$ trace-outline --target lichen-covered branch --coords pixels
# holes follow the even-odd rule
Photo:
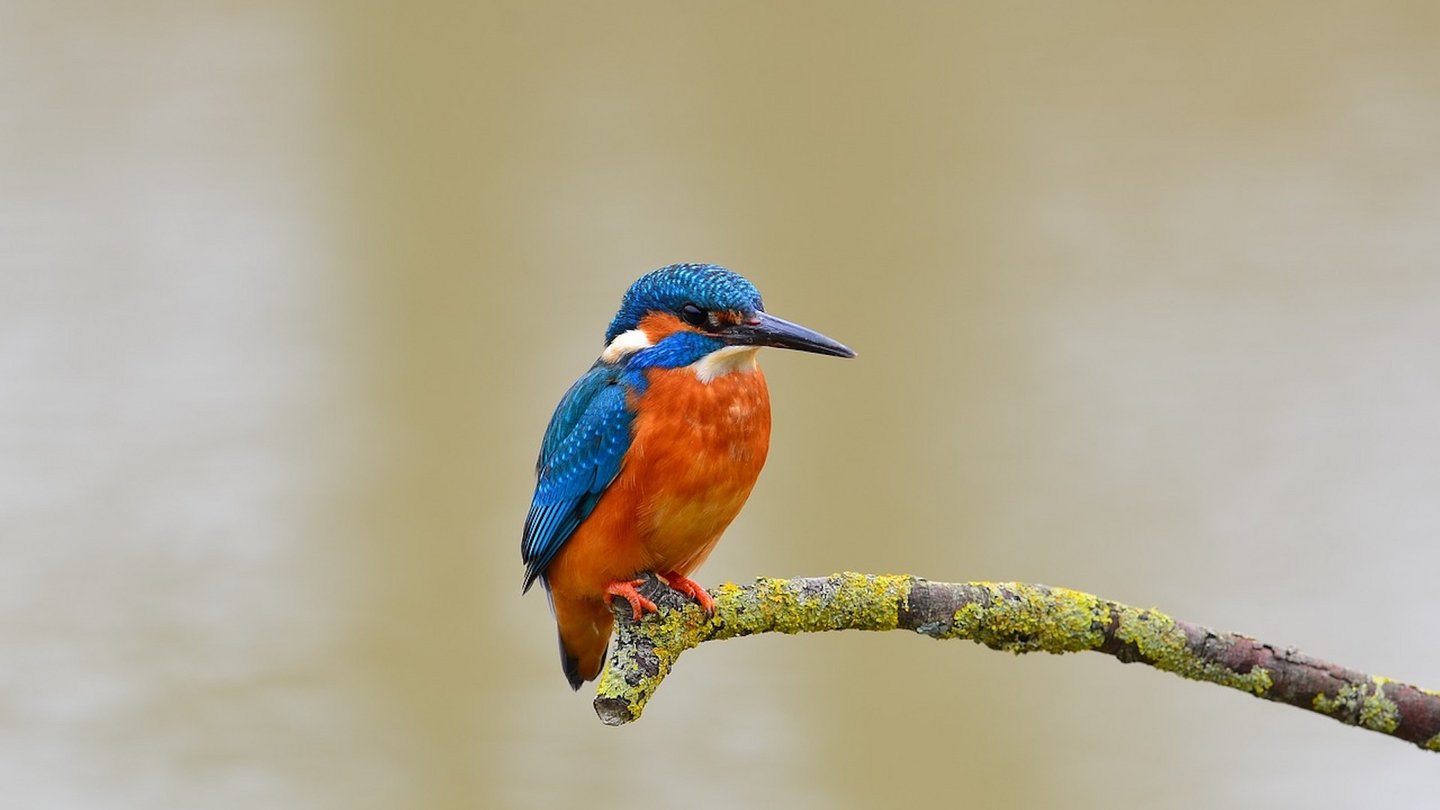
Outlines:
[[[628,605],[617,599],[617,639],[598,687],[594,708],[605,724],[618,725],[636,720],[681,653],[703,642],[769,632],[796,633],[835,630],[908,630],[937,639],[967,639],[1011,653],[1097,651],[1130,663],[1141,663],[1188,678],[1227,686],[1269,700],[1321,713],[1347,724],[1386,734],[1440,753],[1440,693],[1342,667],[1238,634],[1217,632],[1174,619],[1155,610],[1137,608],[1068,589],[1018,583],[941,583],[908,576],[880,576],[845,573],[823,578],[759,579],[749,586],[726,584],[711,591],[717,606],[713,617],[652,576],[640,590],[660,607],[659,612],[634,622]]]

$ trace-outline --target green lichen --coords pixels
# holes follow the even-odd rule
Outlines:
[[[1274,679],[1269,669],[1261,667],[1254,667],[1251,672],[1251,692],[1258,697],[1265,697],[1269,695],[1274,686]]]
[[[1377,693],[1367,697],[1362,704],[1360,716],[1360,724],[1366,728],[1388,734],[1394,733],[1399,724],[1399,713],[1398,706],[1392,701],[1384,697],[1382,693]]]
[[[727,583],[714,589],[717,615],[708,618],[697,606],[672,599],[661,611],[636,624],[622,619],[616,646],[598,686],[595,710],[606,723],[616,725],[636,720],[680,654],[704,641],[769,632],[798,633],[845,629],[888,630],[899,627],[902,616],[923,634],[941,638],[965,638],[1011,653],[1099,650],[1128,662],[1136,660],[1189,679],[1231,687],[1266,698],[1303,706],[1304,698],[1274,692],[1274,672],[1261,666],[1240,674],[1224,664],[1231,644],[1255,644],[1252,640],[1181,624],[1158,610],[1135,608],[1067,589],[1017,583],[930,583],[907,576],[872,576],[847,572],[821,579],[758,579],[749,587]],[[1407,687],[1378,676],[1366,682],[1344,685],[1336,694],[1314,694],[1309,707],[1343,722],[1393,736],[1400,725],[1400,708],[1390,696]],[[1429,751],[1440,752],[1440,733],[1420,744]],[[1277,656],[1275,663],[1283,673],[1292,662]],[[1440,694],[1430,690],[1416,690],[1432,698]]]
[[[856,629],[874,631],[886,631],[896,629],[899,624],[899,607],[907,598],[913,582],[911,577],[890,575],[872,576],[851,572],[845,572],[828,578],[835,588],[833,600],[823,606],[823,616],[817,626],[833,629]]]
[[[1359,704],[1363,698],[1364,688],[1356,685],[1348,685],[1341,688],[1333,698],[1323,692],[1317,693],[1312,700],[1312,707],[1315,711],[1330,715],[1343,711],[1350,713],[1357,713]]]
[[[1065,653],[1099,649],[1105,644],[1112,617],[1119,622],[1114,633],[1117,640],[1133,649],[1134,657],[1158,668],[1190,679],[1217,683],[1264,697],[1274,687],[1271,671],[1258,666],[1240,674],[1215,661],[1207,661],[1192,650],[1185,630],[1168,616],[1156,610],[1135,608],[1111,602],[1083,592],[1017,583],[981,583],[969,583],[974,598],[955,611],[950,628],[940,637],[972,639],[994,649],[1023,653],[1038,651]]]
[[[822,580],[798,580],[758,579],[747,594],[740,588],[741,597],[736,601],[734,615],[727,613],[721,617],[724,630],[717,638],[771,631],[789,634],[843,629],[890,630],[898,626],[899,606],[907,596],[913,580],[905,576],[872,576],[845,571]]]
[[[1140,659],[1159,669],[1173,673],[1188,679],[1210,682],[1249,692],[1257,696],[1265,696],[1273,686],[1272,674],[1264,667],[1255,667],[1243,674],[1230,669],[1219,663],[1202,658],[1191,649],[1187,634],[1172,618],[1158,611],[1114,604],[1120,622],[1115,635],[1122,642],[1134,647]]]
[[[976,598],[961,607],[954,613],[949,631],[942,637],[971,639],[994,649],[1011,651],[1018,654],[1036,651],[1062,653],[1096,649],[1104,640],[1103,629],[1108,619],[1108,607],[1096,597],[1076,591],[1015,583],[972,583]]]
[[[846,572],[820,580],[792,580],[759,578],[748,589],[728,582],[715,589],[717,614],[709,619],[694,605],[647,615],[639,625],[621,628],[622,633],[635,634],[644,639],[643,652],[653,655],[654,675],[643,675],[639,647],[618,643],[597,688],[596,708],[606,723],[617,724],[636,720],[660,682],[666,677],[680,654],[706,640],[716,640],[767,632],[799,633],[841,629],[892,630],[899,625],[899,606],[905,602],[914,580],[907,576],[875,576]]]
[[[1355,724],[1384,733],[1393,733],[1399,724],[1399,709],[1395,702],[1384,695],[1383,686],[1391,680],[1377,676],[1371,679],[1374,685],[1373,691],[1368,684],[1352,684],[1342,687],[1333,698],[1322,692],[1314,695],[1311,708],[1331,716],[1341,715],[1340,720],[1352,716]]]
[[[1382,676],[1372,676],[1371,680],[1375,684],[1374,692],[1365,698],[1361,711],[1361,724],[1368,728],[1386,733],[1393,733],[1399,724],[1400,714],[1398,705],[1385,695],[1384,688],[1387,684],[1394,683],[1392,679]]]
[[[642,646],[616,643],[598,684],[595,707],[602,720],[609,725],[620,725],[637,719],[658,685],[668,674],[679,655],[704,640],[703,630],[712,620],[706,618],[698,606],[689,605],[682,609],[660,611],[646,616],[640,625],[621,627],[620,633],[641,635],[651,643]],[[642,675],[641,651],[653,654],[655,674],[650,676]]]

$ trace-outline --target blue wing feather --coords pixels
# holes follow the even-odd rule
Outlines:
[[[520,551],[526,567],[523,589],[528,590],[541,575],[567,540],[594,508],[601,495],[618,474],[630,444],[633,415],[627,406],[627,388],[620,368],[599,362],[569,389],[559,404],[544,437],[537,465],[537,485],[525,525]]]

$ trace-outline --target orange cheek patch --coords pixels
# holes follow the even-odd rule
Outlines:
[[[661,312],[652,312],[644,317],[638,324],[638,328],[644,331],[652,344],[656,344],[670,335],[680,331],[696,331],[673,314]]]

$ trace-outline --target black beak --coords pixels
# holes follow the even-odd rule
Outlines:
[[[746,322],[722,328],[720,335],[730,345],[764,346],[791,349],[846,358],[855,357],[855,351],[817,332],[757,310]]]

